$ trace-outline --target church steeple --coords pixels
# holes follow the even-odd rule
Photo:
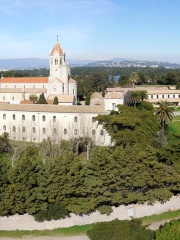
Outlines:
[[[57,40],[54,46],[54,47],[50,53],[50,56],[55,55],[53,54],[64,55],[64,52],[61,47],[58,40],[58,36],[57,35]]]

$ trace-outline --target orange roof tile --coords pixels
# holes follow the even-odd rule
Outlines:
[[[69,83],[76,83],[76,81],[74,79],[70,78],[69,81]]]
[[[51,55],[52,55],[56,52],[60,54],[64,54],[64,53],[61,47],[60,46],[59,42],[57,41],[55,45],[50,54]]]
[[[49,81],[48,77],[3,77],[0,82],[3,83],[48,83],[48,79]]]

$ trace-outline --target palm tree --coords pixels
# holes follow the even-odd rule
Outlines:
[[[37,102],[38,98],[39,97],[35,94],[31,94],[29,97],[29,100],[33,102],[33,104]]]
[[[172,107],[168,106],[168,102],[166,101],[159,101],[161,102],[157,102],[158,107],[156,111],[156,115],[158,115],[160,119],[162,130],[161,128],[163,135],[164,133],[165,124],[167,124],[167,123],[172,121],[173,117],[174,113],[173,115],[173,111]]]
[[[136,83],[137,83],[139,78],[137,74],[138,73],[133,72],[130,76],[129,78],[129,82],[133,84],[133,88],[134,88]]]

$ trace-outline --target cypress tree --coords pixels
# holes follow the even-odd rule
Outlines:
[[[56,96],[55,95],[53,103],[54,105],[58,105],[59,101],[58,103],[58,97]]]
[[[38,101],[37,104],[47,104],[47,103],[46,99],[43,92],[40,96]]]

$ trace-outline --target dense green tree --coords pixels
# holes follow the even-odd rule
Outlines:
[[[118,220],[114,220],[110,222],[106,222],[96,223],[93,228],[93,229],[88,231],[87,234],[89,236],[90,240],[136,240],[153,240],[154,238],[154,233],[152,230],[146,229],[146,226],[142,226],[140,220],[135,219],[130,221],[126,220],[122,221]]]
[[[144,72],[139,72],[138,75],[138,84],[146,84],[146,78]]]
[[[125,100],[124,100],[126,105],[135,107],[145,100],[149,99],[148,98],[147,91],[143,90],[135,90],[133,91],[129,91],[126,93]]]
[[[166,224],[164,226],[159,228],[156,232],[156,238],[154,239],[159,240],[179,240],[180,238],[180,220],[173,220],[168,223],[164,223]]]
[[[3,215],[15,214],[17,213],[22,214],[27,212],[31,215],[43,207],[43,203],[44,204],[42,200],[38,198],[37,189],[38,187],[37,182],[38,178],[38,174],[42,166],[42,162],[38,161],[38,149],[33,147],[27,147],[26,151],[22,157],[15,163],[14,168],[11,168],[8,174],[8,179],[9,183],[6,190],[6,194],[4,196],[2,209],[4,205]]]
[[[59,101],[58,102],[58,98],[59,97],[55,96],[53,102],[54,105],[58,105]]]
[[[138,109],[122,105],[118,105],[118,109],[117,114],[114,115],[114,112],[112,112],[108,115],[100,115],[95,118],[99,123],[103,125],[103,126],[111,136],[112,141],[117,145],[121,145],[125,146],[128,145],[132,145],[136,143],[141,143],[144,145],[153,145],[156,138],[159,125],[156,116],[154,116],[153,112]]]
[[[151,111],[155,110],[154,109],[153,105],[149,102],[147,101],[143,101],[139,103],[137,107],[137,108],[146,110]]]
[[[45,97],[43,92],[39,97],[39,99],[37,103],[38,104],[47,104],[46,98]]]
[[[0,137],[0,153],[10,152],[12,151],[12,147],[10,142],[9,135],[7,132],[4,132]]]

